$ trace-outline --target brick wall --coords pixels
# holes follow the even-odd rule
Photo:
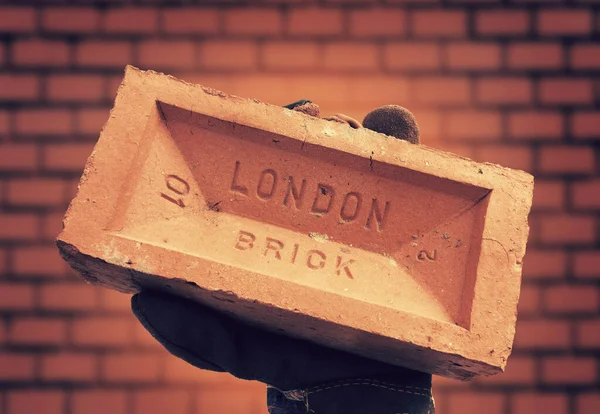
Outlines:
[[[125,64],[160,70],[225,91],[282,105],[306,97],[320,104],[324,113],[343,112],[361,119],[368,110],[387,103],[399,103],[415,111],[426,145],[532,172],[537,181],[515,349],[505,374],[465,384],[437,377],[434,388],[440,414],[590,414],[600,412],[600,296],[600,253],[598,249],[600,186],[597,143],[600,139],[600,1],[489,0],[279,1],[163,2],[159,0],[117,1],[0,1],[0,414],[198,413],[264,414],[264,387],[193,369],[162,351],[131,316],[127,296],[84,284],[59,258],[52,241],[60,229],[61,216],[74,193],[83,166],[106,119]]]

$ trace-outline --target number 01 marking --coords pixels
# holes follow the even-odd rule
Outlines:
[[[189,194],[190,189],[190,185],[184,180],[176,175],[167,175],[165,178],[165,182],[166,186],[170,193],[168,194],[162,192],[160,193],[163,198],[177,205],[182,208],[185,207],[183,197]]]

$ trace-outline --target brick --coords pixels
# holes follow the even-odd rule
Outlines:
[[[541,9],[537,15],[537,29],[540,34],[545,35],[561,35],[565,36],[576,35],[585,35],[591,32],[592,24],[592,16],[589,10],[567,10],[549,9],[547,10]]]
[[[41,356],[41,379],[48,381],[75,381],[80,382],[91,381],[96,378],[96,358],[91,354],[67,352],[60,352]]]
[[[66,398],[64,393],[59,391],[33,390],[25,390],[19,391],[15,390],[7,393],[7,406],[9,414],[29,414],[39,412],[42,407],[44,414],[60,414],[64,413],[66,406]]]
[[[133,334],[133,341],[136,346],[147,349],[162,350],[162,346],[142,325],[138,323],[134,323]],[[130,308],[130,301],[128,297],[127,304],[127,308]]]
[[[18,353],[0,352],[0,381],[23,381],[32,380],[34,376],[34,358],[30,355]]]
[[[450,43],[446,49],[447,62],[450,69],[457,70],[490,70],[499,69],[501,62],[501,51],[498,45],[490,43]]]
[[[130,320],[120,317],[86,317],[84,318],[78,318],[73,321],[72,328],[72,332],[73,342],[78,345],[87,346],[124,346],[132,343],[132,332]]]
[[[40,81],[37,76],[29,75],[16,75],[8,74],[6,75],[0,74],[0,99],[7,101],[31,101],[39,99],[40,91]]]
[[[49,100],[60,102],[96,102],[102,100],[104,93],[104,78],[100,76],[88,75],[54,75],[47,78],[47,96]]]
[[[144,8],[135,8],[125,7],[123,8],[112,8],[108,9],[105,15],[104,27],[106,32],[111,33],[140,34],[148,34],[156,32],[158,27],[158,14],[156,9]]]
[[[534,360],[530,357],[524,357],[513,355],[509,360],[505,372],[494,376],[486,377],[478,377],[475,381],[476,383],[491,386],[498,385],[506,385],[510,386],[523,385],[531,385],[535,384],[536,377]]]
[[[514,346],[522,350],[535,349],[567,349],[570,345],[570,332],[568,322],[555,320],[538,320],[518,320]]]
[[[531,81],[525,78],[491,77],[484,77],[475,81],[475,92],[477,101],[481,103],[490,104],[526,104],[531,102],[533,97],[533,85]]]
[[[107,311],[125,313],[129,314],[131,310],[131,305],[130,296],[117,291],[106,289],[100,289],[100,301],[102,309]]]
[[[77,113],[76,117],[76,121],[78,128],[78,132],[83,134],[98,135],[104,125],[109,117],[109,108],[102,108],[100,109],[82,109]]]
[[[560,44],[548,43],[513,43],[508,46],[507,57],[508,67],[511,69],[530,69],[534,70],[551,69],[557,69],[563,67],[562,52]]]
[[[529,17],[527,11],[517,10],[508,10],[495,9],[491,10],[482,10],[475,13],[475,29],[478,34],[483,35],[508,36],[516,36],[526,34],[529,30]]]
[[[570,385],[591,383],[595,382],[597,368],[596,363],[594,358],[576,357],[550,357],[542,360],[541,368],[543,381],[548,384],[566,384]]]
[[[107,413],[116,414],[125,414],[129,413],[128,408],[128,402],[127,393],[122,390],[82,390],[82,391],[73,391],[71,399],[72,414],[103,414]]]
[[[102,375],[103,379],[113,382],[153,382],[158,380],[160,373],[160,365],[159,357],[155,354],[137,352],[134,354],[130,353],[110,354],[103,357],[101,365],[102,369]]]
[[[373,8],[371,9],[350,10],[349,15],[349,31],[351,35],[360,37],[379,36],[397,36],[404,35],[406,31],[406,13],[402,10],[387,8]]]
[[[69,62],[69,47],[65,42],[45,40],[33,39],[29,40],[16,41],[13,46],[13,62],[17,65],[21,66],[42,67],[54,67],[67,66]]]
[[[233,69],[237,70],[250,69],[256,67],[258,58],[258,51],[256,43],[247,41],[225,41],[217,40],[215,41],[207,41],[202,43],[199,50],[201,67],[209,69]]]
[[[467,104],[470,100],[470,87],[468,79],[461,77],[424,77],[413,80],[412,86],[416,100],[425,104],[437,104],[441,105],[456,104]]]
[[[597,126],[600,125],[600,112],[592,112],[588,111],[582,112],[577,111],[573,113],[571,121],[571,134],[576,138],[589,139],[587,138],[595,139],[600,137],[600,128]]]
[[[165,367],[164,376],[166,381],[170,383],[187,383],[200,384],[214,387],[231,385],[239,380],[226,372],[218,372],[205,370],[201,370],[194,366],[179,358],[170,357],[165,360]],[[154,340],[154,344],[158,341]]]
[[[54,212],[55,213],[49,213],[42,215],[42,240],[47,241],[53,241],[58,233],[62,230],[62,214]]]
[[[43,154],[43,164],[46,169],[60,171],[70,171],[79,172],[82,170],[87,159],[91,153],[92,145],[86,143],[84,144],[64,144],[48,145],[44,147]]]
[[[489,162],[501,165],[505,167],[529,171],[533,170],[532,164],[533,160],[533,156],[531,148],[524,146],[489,145],[478,147],[475,151],[475,158],[484,162]]]
[[[351,85],[352,92],[361,97],[361,102],[366,104],[371,107],[375,107],[388,104],[390,102],[400,102],[405,101],[408,97],[409,84],[407,79],[403,77],[393,76],[365,76],[352,78]]]
[[[501,134],[501,118],[499,112],[491,111],[463,111],[449,112],[446,119],[446,133],[448,137],[453,140],[464,141],[462,140],[488,141],[500,138]]]
[[[591,320],[584,320],[576,322],[575,327],[575,333],[576,343],[577,347],[584,348],[590,348],[594,349],[600,346],[600,321],[596,319]]]
[[[52,32],[81,33],[91,33],[99,30],[100,18],[100,14],[96,10],[88,8],[66,8],[59,7],[55,8],[47,8],[42,11],[42,26],[44,30]]]
[[[40,306],[45,309],[52,310],[77,311],[87,311],[96,309],[98,306],[98,299],[97,290],[91,286],[78,283],[57,283],[55,284],[49,284],[41,286],[40,291]]]
[[[553,147],[545,147],[541,148],[540,153],[539,168],[541,172],[550,173],[575,174],[582,174],[593,173],[595,169],[595,164],[594,153],[590,147],[585,147],[551,146]]]
[[[9,112],[7,111],[0,111],[0,136],[3,135],[7,135],[10,131],[10,127]]]
[[[35,30],[36,23],[35,8],[33,7],[10,7],[2,6],[0,9],[0,32],[11,33],[31,32]]]
[[[66,267],[63,261],[58,254],[54,246],[29,246],[15,249],[13,253],[13,272],[18,275],[53,277],[61,277],[65,275],[66,271]]]
[[[290,9],[287,25],[288,33],[292,35],[316,35],[320,36],[341,34],[343,29],[343,19],[341,11],[336,9],[304,8]]]
[[[541,238],[544,243],[564,245],[583,245],[594,242],[596,238],[595,231],[595,222],[593,216],[579,215],[571,215],[563,214],[561,215],[552,215],[543,217],[541,221]]]
[[[10,144],[2,143],[0,146],[0,171],[30,171],[35,169],[37,165],[37,150],[34,144]]]
[[[113,67],[117,68],[121,68],[133,60],[133,51],[131,43],[126,41],[90,40],[78,43],[75,50],[75,63],[80,66],[88,67],[109,68]]]
[[[594,251],[583,251],[579,252],[576,252],[574,258],[574,272],[577,277],[588,278],[596,278],[600,277],[600,254]]]
[[[565,183],[559,180],[546,180],[542,179],[536,181],[532,208],[535,210],[560,210],[564,208],[565,202]]]
[[[592,84],[590,80],[584,79],[575,79],[563,78],[553,79],[541,79],[539,86],[539,96],[541,101],[545,104],[584,104],[593,102],[594,97]]]
[[[411,42],[397,43],[396,42],[386,44],[383,49],[384,57],[384,66],[389,69],[414,70],[433,70],[438,69],[441,65],[441,48],[439,44],[430,42]]]
[[[262,54],[262,60],[265,68],[272,69],[288,69],[292,70],[313,69],[319,65],[319,49],[317,44],[312,42],[294,42],[276,41],[274,42],[268,42],[263,45]],[[253,56],[248,56],[250,63],[254,60]]]
[[[22,241],[36,239],[38,232],[38,221],[35,215],[22,213],[0,213],[0,240],[9,240],[13,241],[22,240]]]
[[[197,232],[205,237],[214,237],[202,243],[189,241],[194,248],[209,247],[211,274],[218,275],[221,268],[212,253],[224,251],[232,264],[222,270],[238,277],[229,280],[245,280],[252,277],[252,292],[246,293],[256,303],[262,303],[273,285],[287,286],[287,271],[272,273],[268,264],[292,266],[288,270],[303,275],[302,283],[320,283],[328,274],[340,282],[353,279],[358,282],[386,286],[371,297],[362,297],[360,303],[343,290],[335,288],[335,306],[343,306],[347,329],[358,332],[378,332],[377,324],[370,318],[365,326],[366,302],[376,303],[384,321],[390,311],[398,318],[398,309],[389,307],[389,298],[394,298],[403,310],[412,314],[402,326],[403,335],[410,335],[411,345],[426,354],[435,348],[449,346],[446,342],[435,345],[431,342],[444,334],[431,332],[431,341],[422,334],[424,329],[459,329],[460,335],[477,335],[477,348],[468,352],[481,353],[486,362],[483,367],[486,373],[500,370],[495,364],[504,363],[512,340],[511,329],[517,305],[517,294],[520,284],[520,268],[517,264],[523,254],[527,233],[526,218],[531,197],[531,176],[525,173],[477,163],[448,154],[390,139],[365,129],[357,130],[326,120],[306,117],[276,106],[217,93],[211,90],[181,82],[165,75],[128,68],[126,76],[110,118],[95,149],[76,198],[71,205],[65,228],[58,241],[62,254],[88,281],[130,292],[145,284],[131,268],[148,274],[148,280],[155,278],[154,273],[172,272],[181,280],[172,279],[174,289],[195,289],[189,284],[180,283],[187,277],[186,270],[179,266],[191,266],[187,260],[173,259],[177,253],[169,249],[185,252],[177,236],[182,230],[174,228],[166,232],[161,231],[160,240],[153,241],[154,233],[142,231],[134,237],[129,232],[138,232],[140,219],[148,226],[147,214],[168,218],[172,214],[195,212],[205,214],[211,210],[198,204],[215,197],[222,201],[219,208],[237,218],[239,209],[257,225],[251,230],[230,230],[226,222],[220,222],[219,228]],[[336,206],[335,214],[328,216],[331,207],[320,206],[323,195],[336,193],[334,188],[356,188],[373,202],[381,189],[391,186],[384,194],[397,194],[406,211],[418,211],[405,203],[419,203],[421,187],[412,184],[410,189],[402,187],[405,181],[390,180],[397,173],[396,166],[401,166],[403,174],[414,175],[413,168],[418,169],[420,180],[434,180],[446,192],[451,192],[454,196],[445,198],[428,212],[441,223],[436,235],[421,234],[422,224],[414,216],[394,215],[386,219],[391,228],[404,228],[406,241],[420,239],[400,248],[395,237],[388,254],[412,266],[412,276],[422,281],[417,286],[407,282],[400,286],[386,282],[394,278],[399,269],[389,258],[375,265],[372,252],[359,257],[361,247],[372,251],[385,252],[381,237],[365,231],[377,224],[380,233],[385,225],[375,212],[363,211],[359,228],[364,234],[340,233],[340,218],[353,223],[361,213],[359,203],[355,207],[354,217],[347,216],[343,203]],[[303,177],[315,200],[303,207],[296,203],[295,225],[307,229],[298,231],[309,234],[319,231],[345,244],[352,242],[357,256],[342,266],[343,258],[319,241],[295,253],[281,250],[293,235],[288,233],[285,202],[262,203],[259,214],[253,198],[271,199],[275,193],[266,193],[260,167],[263,163],[283,168],[290,177]],[[487,252],[479,262],[477,280],[477,292],[465,293],[473,298],[473,306],[485,296],[493,305],[494,319],[490,321],[479,311],[470,312],[469,330],[464,329],[466,322],[459,311],[464,305],[464,270],[447,275],[468,262],[467,256],[459,262],[455,261],[475,250],[470,248],[474,230],[474,220],[478,213],[485,222],[486,236],[481,243],[481,250]],[[126,199],[117,190],[127,178],[139,139],[149,134],[158,137],[157,148],[161,148],[159,159],[149,151],[146,159],[166,162],[165,166],[154,165],[150,170],[142,163],[135,168],[141,178],[162,186],[163,196],[142,193],[143,182],[131,182],[132,192]],[[438,355],[433,359],[420,356],[418,368],[402,351],[402,355],[393,356],[419,369],[438,372],[451,377],[464,378],[484,372],[474,354],[470,354],[469,364],[454,362],[455,356],[450,357]],[[276,329],[281,324],[297,326],[298,335],[327,344],[332,343],[339,329],[338,311],[325,306],[331,313],[320,316],[324,326],[315,328],[319,333],[319,339],[304,325],[276,318],[268,321]],[[314,306],[315,300],[330,303],[327,292],[323,291],[304,296],[303,291],[307,286],[297,283],[288,295],[279,290],[272,307],[288,309],[290,297],[310,299],[310,304],[293,303],[294,309],[308,307],[322,313]],[[154,377],[154,371],[144,374],[130,366],[124,367],[111,356],[105,363],[104,380],[147,381]],[[455,246],[432,286],[430,267],[418,267],[425,260],[434,262],[437,252],[412,250],[419,243],[436,246]],[[204,275],[193,280],[201,287],[222,296],[221,291],[237,292],[239,285],[223,286],[223,282],[214,281],[212,287],[206,286],[211,277],[204,274],[200,265],[193,273]],[[422,282],[437,294],[428,318],[423,318],[418,309],[432,299],[423,295]],[[186,161],[178,157],[183,153],[195,158],[199,154],[221,154],[198,160],[196,173],[190,178]],[[267,263],[261,250],[252,250],[264,239],[280,246]],[[318,180],[305,171],[316,171],[315,157],[326,151],[329,164],[323,164],[323,177]],[[249,316],[247,309],[216,299],[220,305]],[[153,128],[168,122],[171,135],[157,135]],[[286,263],[273,262],[291,254],[300,255],[302,261]],[[47,287],[42,285],[40,295],[42,307],[48,308]],[[359,80],[366,81],[369,77],[352,77],[355,92],[362,96]],[[379,333],[381,341],[397,344],[385,349],[401,349],[396,340]],[[311,209],[320,213],[319,226],[311,225]],[[373,279],[367,282],[361,274],[385,275],[384,281]],[[267,234],[259,221],[269,216],[268,226],[275,232]],[[302,159],[286,148],[306,148]],[[402,86],[407,79],[390,77],[380,82],[398,82]],[[414,289],[418,289],[410,294],[420,298],[411,304],[403,300]],[[273,125],[284,126],[276,137],[269,132]],[[282,186],[273,169],[271,187]],[[62,292],[53,295],[69,299],[77,293]],[[341,176],[333,164],[349,166]],[[489,194],[491,188],[495,195],[485,203],[478,202]],[[373,352],[358,347],[355,351],[369,356]],[[499,208],[496,203],[510,203],[511,209]],[[451,355],[459,352],[460,347],[453,343]],[[337,254],[339,258],[337,266],[329,260]],[[245,275],[249,266],[256,266],[251,275]],[[150,249],[166,249],[160,256]],[[336,329],[328,330],[327,326],[335,320]],[[372,273],[373,266],[379,266],[382,272]],[[177,166],[177,175],[166,175]],[[191,190],[199,197],[185,197]],[[476,206],[472,214],[460,214]],[[507,260],[507,248],[515,252]],[[122,237],[116,237],[108,228],[120,233]],[[187,140],[187,134],[201,138]],[[179,161],[169,165],[172,156]],[[287,298],[285,303],[279,301],[283,295]],[[106,209],[107,205],[115,205],[115,209]],[[369,173],[371,166],[378,175]],[[411,197],[400,196],[411,191]],[[502,210],[502,221],[496,215]],[[370,295],[365,285],[364,295]],[[269,275],[262,281],[264,271]],[[137,203],[140,196],[146,201]],[[409,248],[406,255],[400,250]],[[183,219],[180,224],[190,225]],[[392,198],[388,203],[398,203]],[[153,213],[158,209],[165,213]],[[356,262],[356,268],[348,267]],[[388,355],[390,351],[376,356]]]
[[[594,313],[598,312],[599,296],[597,289],[593,286],[553,286],[546,289],[544,296],[545,307],[548,312],[557,313]]]
[[[465,392],[455,392],[450,394],[448,401],[449,414],[453,414],[474,413],[479,411],[484,406],[486,413],[493,414],[502,414],[505,412],[504,405],[504,397],[501,393],[479,392],[481,393]]]
[[[73,116],[72,112],[66,109],[26,109],[15,112],[15,126],[17,134],[26,135],[62,135],[71,133],[73,126]]]
[[[567,396],[563,394],[558,394],[546,393],[542,394],[530,393],[518,393],[513,396],[512,401],[512,409],[511,413],[518,414],[536,413],[537,412],[547,414],[568,414],[568,405]]]
[[[229,391],[224,389],[218,389],[209,393],[205,392],[201,392],[196,401],[196,407],[192,414],[202,414],[215,412],[217,408],[224,413],[262,412],[265,403],[265,391],[260,389],[241,389],[236,392],[236,398],[227,398]],[[257,384],[256,388],[264,388],[263,384]]]
[[[593,44],[574,44],[570,51],[570,66],[575,69],[581,69],[583,70],[600,68],[600,46]]]
[[[189,69],[193,67],[195,63],[195,48],[193,42],[189,41],[144,41],[139,46],[138,56],[140,64],[146,67],[153,68],[185,69]]]
[[[4,344],[6,340],[7,336],[7,332],[6,323],[2,320],[0,320],[0,344]],[[1,399],[0,402],[1,404]]]
[[[241,35],[274,35],[282,32],[283,18],[281,13],[278,9],[256,8],[241,8],[237,9],[226,9],[224,23],[226,33]]]
[[[163,29],[166,33],[179,34],[216,34],[219,30],[219,24],[220,14],[218,9],[214,8],[193,8],[188,7],[180,9],[163,9],[161,13],[163,24]]]
[[[413,11],[411,16],[412,30],[413,35],[419,37],[465,37],[467,25],[465,12],[456,10],[449,11],[431,10],[422,10],[420,11]]]
[[[518,311],[519,315],[534,315],[538,313],[540,309],[541,303],[541,292],[539,288],[531,285],[524,285],[521,289],[521,294],[519,300]]]
[[[66,321],[54,318],[24,317],[14,319],[11,323],[8,335],[8,339],[10,343],[20,345],[62,345],[66,342],[67,334],[67,325]]]
[[[577,396],[576,401],[576,414],[596,414],[597,410],[600,405],[600,395],[596,394],[587,393]]]
[[[138,391],[133,394],[133,414],[158,414],[162,413],[183,414],[187,414],[191,405],[191,396],[189,392],[181,390],[155,390],[151,389],[146,391]]]
[[[337,42],[335,43],[328,43],[324,45],[324,53],[323,64],[326,69],[339,70],[373,70],[377,68],[378,64],[378,55],[376,47],[370,44],[362,43],[341,43]]]
[[[65,181],[58,179],[39,178],[21,179],[14,178],[7,181],[6,189],[8,203],[12,205],[23,206],[34,206],[45,207],[62,206],[66,202],[65,197]]]
[[[508,116],[508,134],[510,138],[519,139],[547,139],[551,140],[560,139],[564,136],[564,130],[563,115],[557,111],[542,111],[525,110],[521,111],[510,112]]]
[[[598,179],[588,181],[578,181],[573,183],[572,188],[572,202],[573,206],[579,209],[600,209],[600,180]]]

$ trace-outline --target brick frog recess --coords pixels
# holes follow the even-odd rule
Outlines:
[[[446,376],[462,379],[501,372],[510,353],[514,334],[522,264],[528,232],[527,218],[532,198],[532,177],[526,173],[470,160],[422,146],[415,145],[365,129],[352,129],[346,124],[328,121],[284,108],[233,96],[159,74],[128,67],[110,117],[86,166],[77,195],[68,210],[58,242],[62,256],[90,282],[133,293],[144,285],[172,291],[271,329],[391,363]]]

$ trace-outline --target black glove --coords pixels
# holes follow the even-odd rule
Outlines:
[[[147,330],[170,352],[198,368],[230,373],[241,379],[262,381],[268,385],[268,406],[271,414],[315,413],[320,414],[394,414],[398,413],[429,414],[434,412],[431,394],[431,375],[386,364],[340,351],[320,346],[303,340],[295,339],[262,330],[244,323],[224,314],[183,298],[163,293],[144,291],[132,297],[132,309],[136,316]]]

